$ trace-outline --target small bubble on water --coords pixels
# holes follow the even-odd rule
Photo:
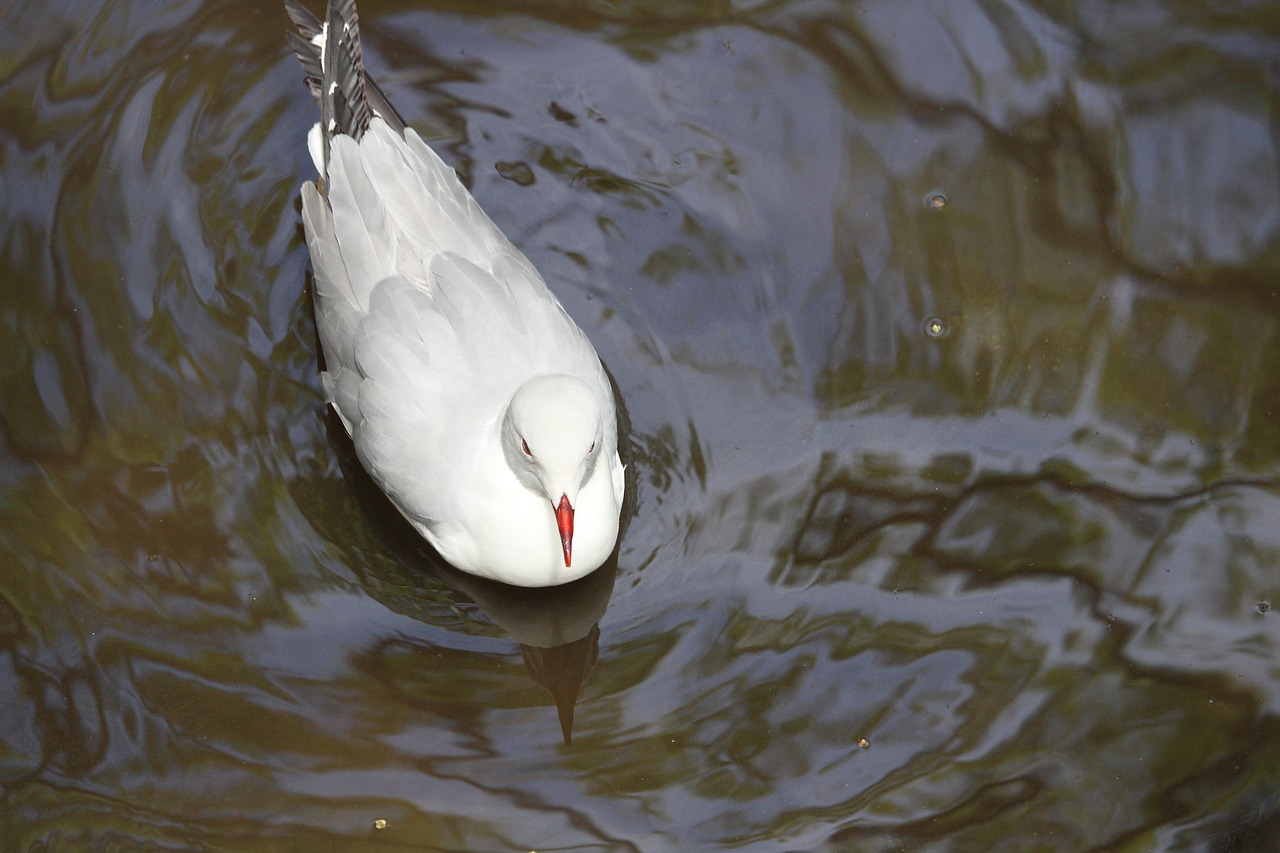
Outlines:
[[[927,195],[926,203],[929,209],[936,211],[942,211],[947,205],[948,201],[946,196],[938,191]]]
[[[924,327],[925,334],[930,338],[936,339],[944,337],[948,331],[946,324],[940,317],[930,317],[925,320]]]

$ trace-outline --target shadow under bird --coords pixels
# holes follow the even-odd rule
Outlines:
[[[288,34],[322,113],[307,142],[321,180],[302,185],[303,222],[313,267],[316,324],[325,360],[324,391],[353,441],[361,464],[409,522],[449,563],[467,572],[520,586],[554,586],[582,577],[606,562],[617,541],[624,486],[613,392],[595,349],[528,261],[483,212],[455,175],[397,112],[364,68],[354,0],[330,0],[323,24],[295,0],[285,2],[297,30]]]

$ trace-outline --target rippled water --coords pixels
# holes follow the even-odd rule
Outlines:
[[[0,836],[5,850],[782,850],[885,851],[1277,850],[1280,822],[1280,8],[1261,2],[989,2],[491,3],[362,3],[368,62],[403,113],[457,166],[481,202],[541,269],[598,346],[625,403],[631,488],[618,564],[566,591],[516,594],[442,569],[370,490],[324,422],[296,191],[311,172],[302,139],[314,116],[276,3],[52,0],[0,11],[0,428]]]

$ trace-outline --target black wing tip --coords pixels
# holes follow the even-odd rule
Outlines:
[[[383,118],[399,133],[404,133],[405,122],[367,72],[363,64],[358,15],[354,0],[328,0],[324,25],[297,0],[284,0],[286,11],[298,31],[289,33],[289,43],[303,67],[307,86],[321,106],[321,124],[326,142],[334,135],[344,134],[359,141],[376,113]],[[320,37],[326,39],[323,51],[315,41]]]
[[[321,21],[297,0],[284,0],[287,14],[303,38],[309,41],[321,32]]]
[[[288,42],[303,68],[307,87],[318,101],[321,109],[321,123],[326,141],[336,134],[346,134],[358,140],[368,127],[372,115],[365,92],[366,73],[362,61],[358,20],[353,0],[329,0],[324,24],[298,0],[285,0],[285,9],[296,29],[287,34]],[[318,42],[322,37],[324,41],[323,48]]]

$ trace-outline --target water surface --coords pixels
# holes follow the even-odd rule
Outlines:
[[[366,59],[401,112],[457,167],[484,207],[538,266],[598,347],[623,399],[631,489],[617,566],[559,594],[513,594],[442,569],[377,500],[325,425],[296,188],[312,175],[302,139],[315,113],[284,41],[284,9],[246,0],[54,0],[0,11],[0,777],[0,837],[6,850],[500,850],[1165,851],[1274,849],[1280,833],[1280,117],[1280,12],[1273,2],[939,2],[541,3],[361,2]],[[569,746],[554,701],[573,712]]]

